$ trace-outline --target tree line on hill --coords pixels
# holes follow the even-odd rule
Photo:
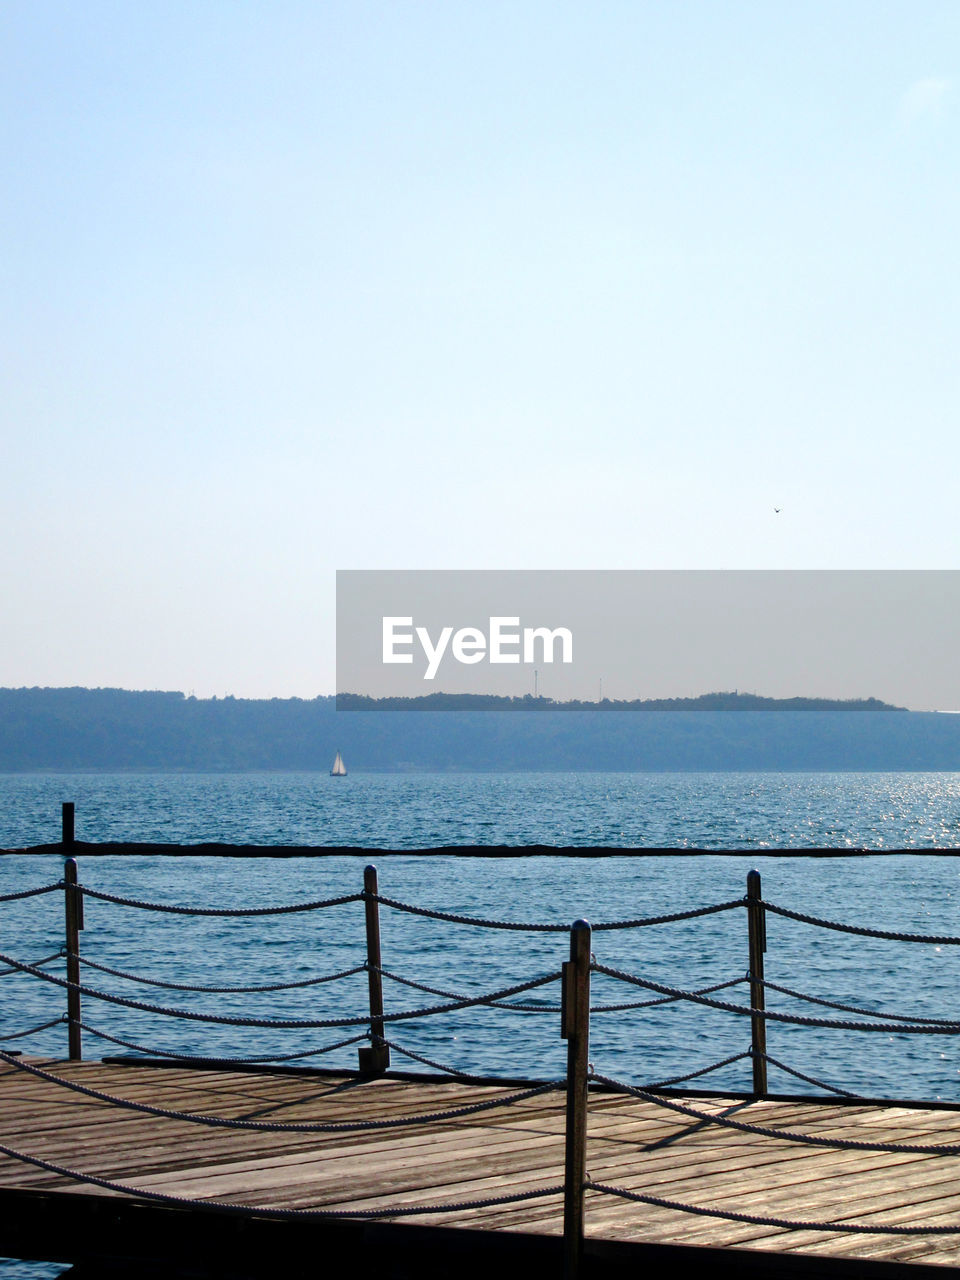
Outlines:
[[[451,709],[438,709],[435,700],[412,700],[388,706],[372,700],[339,701],[333,697],[275,699],[194,698],[175,692],[137,692],[114,689],[33,689],[0,689],[0,770],[88,769],[109,770],[329,770],[336,750],[342,751],[349,770],[847,770],[960,770],[960,716],[905,711],[874,700],[843,704],[819,699],[780,701],[739,694],[660,703],[529,706],[526,698],[486,710],[483,699],[461,700]]]

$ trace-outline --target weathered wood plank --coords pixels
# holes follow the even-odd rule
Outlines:
[[[0,1141],[46,1159],[141,1188],[193,1199],[239,1201],[274,1208],[328,1207],[351,1211],[456,1203],[556,1185],[563,1179],[563,1111],[559,1092],[457,1119],[405,1127],[314,1134],[224,1130],[122,1110],[5,1066],[0,1069]],[[960,1224],[960,1159],[923,1154],[866,1152],[802,1146],[781,1138],[739,1133],[632,1098],[595,1092],[591,1095],[587,1166],[593,1179],[688,1203],[793,1219]],[[366,1080],[110,1064],[45,1062],[53,1074],[132,1101],[236,1119],[332,1122],[410,1117],[512,1095],[517,1089],[449,1081]],[[960,1263],[960,1238],[865,1236],[734,1223],[588,1194],[587,1231],[590,1238],[707,1245],[851,1258]],[[892,1106],[702,1098],[691,1101],[702,1112],[820,1136],[899,1142],[960,1142],[960,1113]],[[556,1196],[515,1205],[455,1210],[415,1219],[425,1224],[556,1234],[562,1225],[562,1200]],[[20,1187],[89,1195],[90,1188],[0,1156],[0,1192]]]

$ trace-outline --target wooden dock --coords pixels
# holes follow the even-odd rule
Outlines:
[[[134,1188],[201,1202],[185,1207],[143,1202],[0,1156],[0,1254],[53,1260],[127,1262],[142,1274],[183,1261],[215,1263],[227,1273],[299,1275],[293,1251],[312,1261],[302,1272],[316,1275],[319,1259],[338,1243],[351,1250],[362,1275],[374,1267],[384,1275],[510,1274],[540,1263],[559,1275],[563,1195],[498,1206],[382,1220],[229,1216],[202,1208],[217,1203],[244,1204],[266,1210],[321,1209],[347,1212],[451,1204],[556,1186],[564,1179],[564,1094],[548,1093],[469,1116],[399,1128],[317,1133],[262,1132],[215,1128],[137,1113],[66,1090],[6,1064],[0,1066],[0,1142],[23,1153]],[[811,1221],[960,1226],[960,1188],[954,1157],[825,1149],[723,1129],[623,1095],[591,1091],[587,1168],[589,1180],[708,1208]],[[891,1236],[757,1226],[637,1204],[593,1191],[587,1192],[585,1276],[665,1272],[687,1255],[719,1275],[924,1275],[928,1266],[960,1265],[960,1231],[952,1235]],[[66,1080],[151,1106],[244,1120],[336,1123],[389,1119],[439,1112],[518,1092],[517,1088],[444,1080],[188,1068],[135,1062],[69,1062],[26,1059]],[[815,1135],[885,1142],[960,1143],[960,1110],[892,1105],[700,1097],[690,1101],[702,1111]]]
[[[670,1275],[685,1263],[712,1277],[922,1278],[960,1264],[960,1105],[769,1094],[766,1066],[842,1095],[842,1083],[819,1081],[766,1054],[768,1022],[876,1033],[918,1049],[960,1033],[960,1020],[862,1008],[766,980],[767,917],[899,945],[960,946],[959,935],[904,933],[806,915],[762,897],[759,872],[749,871],[745,896],[644,917],[595,922],[597,930],[634,931],[719,915],[743,930],[749,970],[695,991],[597,961],[590,924],[580,919],[569,927],[569,962],[532,978],[521,958],[523,934],[568,932],[555,921],[482,919],[379,895],[375,866],[365,867],[362,891],[283,903],[194,904],[130,899],[80,882],[75,858],[66,857],[63,880],[0,894],[0,904],[49,895],[64,924],[63,946],[31,963],[3,950],[1,972],[60,990],[65,1014],[23,1029],[16,994],[4,1011],[18,1045],[61,1024],[66,1027],[69,1062],[0,1056],[0,1255],[91,1264],[91,1275],[219,1280],[294,1280],[345,1265],[381,1280],[512,1279],[543,1273],[568,1280]],[[83,932],[86,899],[98,903],[92,920],[111,910],[238,919],[363,905],[363,963],[257,985],[209,985],[110,966]],[[741,1060],[751,1094],[637,1092],[591,1068],[590,1019],[680,1000],[738,1016],[749,1040],[736,1055],[703,1064],[695,1041],[687,1048],[687,1084]],[[113,1038],[82,1019],[90,1003],[194,1023],[349,1034],[298,1057],[358,1046],[360,1073],[137,1057],[83,1062],[83,1032]],[[449,1070],[390,1039],[393,1028],[442,1016],[447,1037],[463,1011],[479,1007],[548,1015],[567,1048],[565,1077],[555,1087],[389,1071],[392,1055]],[[383,967],[380,908],[436,922],[515,934],[518,966],[495,965],[497,987],[488,975],[455,991]],[[281,1001],[264,1013],[228,1012],[218,997],[272,993],[348,980],[365,972],[366,999],[328,1002],[329,1016],[285,1017]],[[546,1037],[528,1037],[512,1023],[500,1042],[502,1059],[535,1071]],[[208,1007],[186,1009],[117,993],[116,983],[205,994]],[[383,978],[441,1003],[383,1008]],[[614,1005],[591,997],[592,976],[626,985],[628,999]],[[73,806],[63,805],[63,850],[73,849]],[[806,1002],[802,1014],[767,1006],[768,995]],[[114,1042],[147,1055],[146,1038]],[[63,959],[65,977],[46,967]]]

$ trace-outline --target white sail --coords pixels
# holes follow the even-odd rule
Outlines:
[[[331,772],[331,776],[346,776],[347,772],[340,752],[338,749]]]

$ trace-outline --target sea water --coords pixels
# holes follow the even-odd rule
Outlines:
[[[695,774],[351,775],[265,774],[41,774],[0,776],[0,847],[16,848],[58,840],[61,800],[77,803],[77,839],[357,846],[372,850],[365,856],[265,858],[79,856],[82,884],[143,901],[221,907],[289,904],[359,892],[365,862],[379,863],[380,893],[410,904],[477,919],[568,925],[581,916],[597,924],[686,910],[743,897],[748,869],[760,868],[765,899],[796,911],[894,932],[960,936],[960,857],[945,851],[960,850],[960,774]],[[87,899],[81,953],[98,964],[167,981],[210,986],[288,982],[354,967],[364,959],[363,908],[355,902],[327,910],[243,918],[169,915]],[[768,913],[766,977],[782,985],[870,1011],[953,1019],[960,982],[960,947],[888,941],[824,930]],[[785,1065],[837,1087],[873,1096],[960,1101],[960,1045],[954,1036],[814,1028],[770,1022],[767,1050]],[[568,951],[567,933],[483,929],[429,919],[383,907],[383,968],[458,996],[479,995],[558,970]],[[389,1023],[394,1065],[422,1069],[401,1048],[459,1070],[511,1077],[560,1078],[566,1060],[556,1013],[472,1008]],[[662,1081],[711,1064],[749,1048],[749,1018],[684,1002],[594,1016],[590,1054],[597,1071],[641,1084]],[[693,989],[744,976],[748,965],[746,913],[740,908],[684,922],[593,934],[597,961],[664,985]],[[148,1050],[229,1057],[278,1056],[322,1049],[358,1030],[253,1028],[186,1020],[89,998],[84,1000],[85,1056],[131,1052],[105,1035]],[[100,990],[176,1010],[260,1018],[317,1019],[362,1015],[366,1007],[366,975],[280,993],[221,996],[150,988],[85,967],[83,980]],[[63,942],[63,900],[61,892],[0,905],[0,951],[29,963],[57,951]],[[0,1033],[8,1035],[61,1016],[64,990],[15,973],[1,978]],[[380,856],[375,851],[461,844],[607,846],[631,851],[600,859],[569,857]],[[0,858],[0,893],[57,881],[62,871],[57,856],[19,853]],[[387,977],[384,998],[388,1014],[446,1002]],[[60,1024],[8,1044],[32,1054],[64,1055],[66,1030]],[[598,1005],[650,998],[650,993],[597,975],[592,996]],[[750,1064],[739,1060],[696,1081],[706,1088],[747,1089]],[[852,1017],[770,992],[767,1008],[817,1016]],[[773,856],[771,850],[822,847],[874,850],[870,856]],[[298,1060],[304,1065],[355,1066],[356,1045]],[[771,1066],[770,1090],[815,1092],[817,1088]],[[517,1000],[550,1006],[559,996],[556,982]],[[696,855],[639,854],[642,846],[714,850]],[[740,984],[717,998],[744,1003],[747,989]],[[61,959],[46,970],[62,976]]]

